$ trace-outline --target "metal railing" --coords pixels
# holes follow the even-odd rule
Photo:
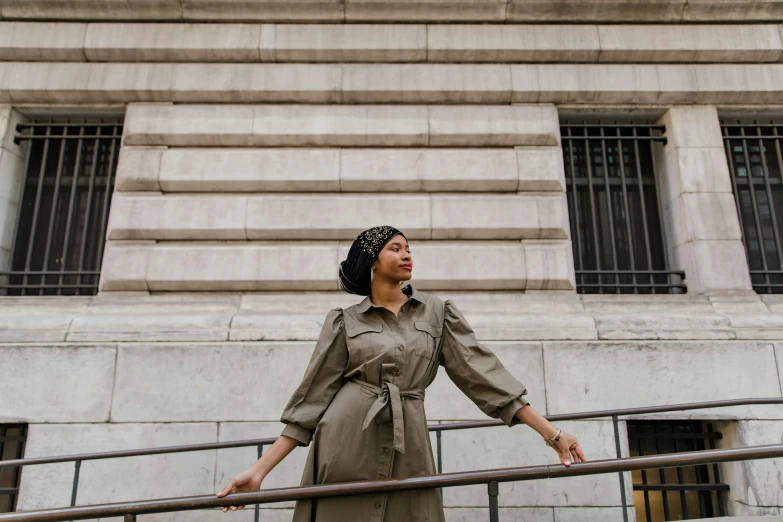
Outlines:
[[[656,182],[654,143],[666,143],[665,126],[639,123],[592,123],[567,120],[561,126],[570,227],[572,232],[577,291],[583,293],[685,293],[684,272],[669,269],[660,217],[662,213]]]
[[[121,119],[94,121],[35,121],[18,125],[14,143],[27,143],[24,171],[24,187],[17,213],[10,271],[0,272],[0,295],[93,295],[97,293],[105,236],[116,172],[123,126]]]
[[[783,137],[783,123],[777,122],[766,123],[737,121],[733,123],[722,121],[721,126],[732,185],[753,288],[758,293],[783,293],[783,252],[780,230],[783,225],[783,157],[781,141]]]
[[[262,455],[264,446],[273,444],[279,437],[268,437],[255,439],[125,450],[11,460],[0,461],[0,467],[37,465],[67,462],[74,462],[75,466],[71,502],[74,507],[78,488],[81,461],[138,456],[256,446],[258,450],[258,458]],[[783,404],[783,398],[772,398],[751,398],[676,404],[672,405],[603,410],[598,411],[548,415],[544,416],[551,422],[571,420],[584,420],[611,417],[613,423],[616,455],[618,459],[622,458],[619,427],[619,416],[642,415],[678,411],[753,405],[776,404]],[[502,420],[487,420],[428,425],[428,430],[436,432],[437,473],[442,475],[442,432],[447,431],[499,426],[504,426]],[[627,504],[624,475],[620,472],[619,479],[624,519],[627,522]],[[256,502],[255,521],[259,519],[259,506]],[[0,521],[5,520],[0,514]]]
[[[783,457],[783,444],[775,444],[742,448],[699,451],[666,455],[612,459],[573,464],[569,467],[559,464],[449,473],[422,477],[349,482],[321,485],[271,489],[257,492],[235,493],[219,499],[215,494],[173,498],[39,510],[0,515],[0,522],[53,522],[122,516],[126,522],[136,522],[137,515],[214,508],[236,505],[263,504],[308,499],[336,497],[340,496],[484,484],[488,485],[490,522],[498,522],[498,482],[520,481],[568,477],[682,466],[746,460]],[[627,517],[627,508],[622,508]]]

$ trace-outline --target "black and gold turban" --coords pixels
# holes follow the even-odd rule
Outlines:
[[[340,285],[343,290],[349,293],[367,296],[371,294],[371,268],[379,253],[392,237],[404,234],[392,226],[377,226],[361,232],[353,242],[350,248],[346,259],[339,263],[338,269]]]

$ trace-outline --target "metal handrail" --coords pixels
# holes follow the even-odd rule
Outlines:
[[[81,462],[87,460],[172,453],[252,446],[257,446],[257,457],[261,458],[264,446],[275,443],[277,437],[266,438],[139,449],[113,451],[60,456],[0,461],[0,466],[19,466],[54,463],[73,461],[75,463],[70,505],[75,507],[78,490]],[[624,416],[743,405],[764,404],[783,404],[783,398],[748,398],[727,400],[677,404],[673,405],[604,410],[589,412],[558,414],[544,416],[551,421],[592,419],[611,416],[613,424],[616,455],[620,459],[622,455],[619,428],[619,417]],[[442,431],[500,426],[505,424],[499,420],[475,421],[428,425],[428,430],[436,432],[436,441],[437,473],[442,474]],[[628,521],[624,473],[618,473],[624,522]],[[489,492],[496,508],[497,490]],[[259,520],[259,504],[255,505],[255,522]]]
[[[48,457],[41,457],[0,461],[0,467],[32,465],[114,458],[195,451],[267,445],[274,443],[278,437],[261,438],[209,443],[99,452]],[[773,404],[783,404],[783,398],[749,398],[728,400],[688,403],[662,406],[655,406],[548,415],[543,416],[551,422],[570,420],[582,420],[606,417],[659,413],[665,412],[748,405]],[[440,424],[429,424],[427,429],[438,433],[444,431],[489,427],[505,425],[501,420],[489,420],[460,422]]]
[[[38,510],[0,515],[0,522],[56,522],[117,516],[124,516],[126,521],[134,521],[137,515],[144,514],[214,508],[236,505],[260,504],[351,495],[460,486],[488,483],[490,492],[497,492],[498,482],[519,481],[579,476],[724,462],[783,457],[783,444],[775,444],[731,449],[694,451],[665,455],[611,459],[572,464],[569,468],[561,464],[506,468],[452,473],[410,478],[397,478],[272,489],[257,492],[235,493],[219,499],[214,494],[106,504]]]

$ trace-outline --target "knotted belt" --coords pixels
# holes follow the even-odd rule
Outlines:
[[[391,403],[391,416],[393,428],[393,448],[401,453],[405,454],[405,438],[404,417],[402,405],[403,398],[420,400],[424,400],[425,392],[423,389],[417,389],[401,391],[397,386],[389,382],[384,381],[382,388],[358,379],[353,379],[350,381],[375,393],[377,397],[367,413],[362,426],[362,431],[366,430],[370,423],[376,416],[387,404]]]

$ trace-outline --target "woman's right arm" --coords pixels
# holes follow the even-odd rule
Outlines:
[[[261,484],[264,479],[274,467],[282,461],[293,449],[299,445],[299,441],[285,435],[281,435],[258,460],[247,470],[233,477],[221,492],[216,494],[220,498],[232,493],[241,492],[250,492],[259,490]],[[244,505],[239,506],[230,506],[232,511],[244,509]],[[229,506],[223,506],[223,513],[228,512]]]
[[[281,422],[286,423],[281,435],[256,463],[246,470],[235,476],[217,496],[222,497],[231,493],[257,491],[260,487],[261,482],[277,464],[283,460],[296,446],[309,446],[318,423],[334,397],[343,384],[343,376],[348,358],[342,308],[334,308],[327,314],[317,342],[301,382],[292,395],[281,416]],[[231,506],[232,510],[243,509],[244,507]],[[222,512],[229,511],[227,505]]]

